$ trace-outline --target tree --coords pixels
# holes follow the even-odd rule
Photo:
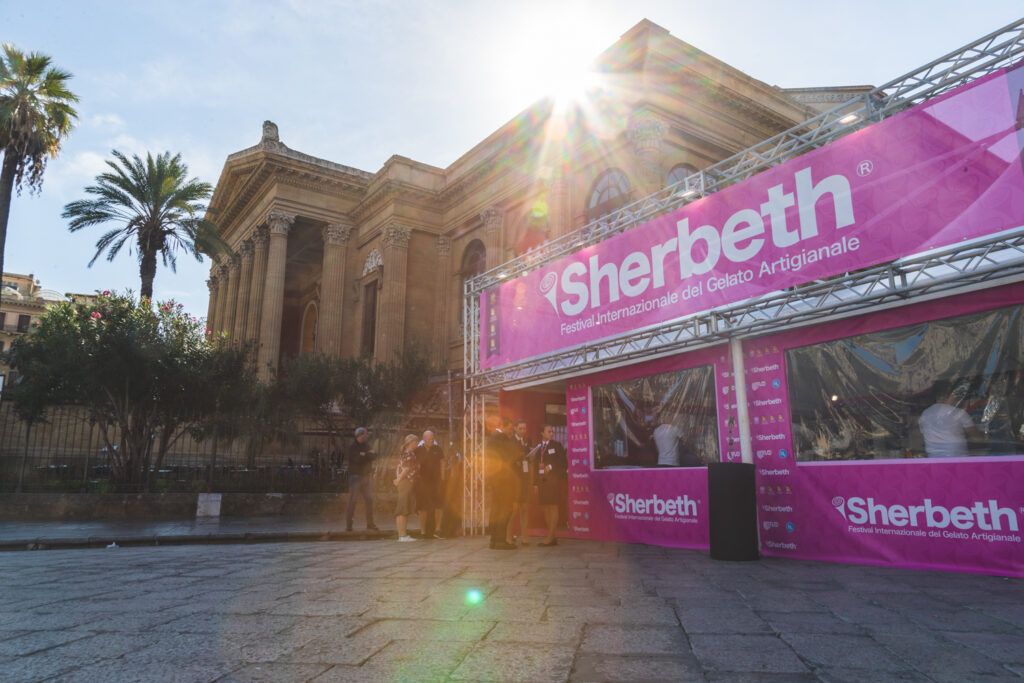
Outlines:
[[[208,338],[199,320],[184,313],[180,304],[169,302],[152,307],[147,299],[137,304],[129,294],[100,297],[94,304],[61,303],[45,312],[33,334],[16,340],[9,355],[11,365],[19,370],[21,378],[8,394],[21,414],[38,420],[47,408],[62,405],[82,405],[95,422],[111,459],[112,479],[121,490],[142,490],[151,488],[150,472],[159,469],[172,446],[185,435],[200,435],[213,416],[224,415],[224,396],[235,396],[243,405],[256,381],[244,350],[235,348],[220,338]]]
[[[41,187],[47,159],[57,155],[64,140],[70,132],[78,114],[71,105],[79,100],[67,87],[67,81],[72,77],[70,73],[53,67],[49,56],[36,52],[25,54],[9,44],[4,44],[0,58],[0,147],[3,151],[3,163],[0,169],[0,273],[3,272],[6,235],[13,191],[25,185],[37,192]]]
[[[97,176],[95,185],[87,186],[84,191],[95,198],[74,201],[66,205],[62,216],[70,221],[68,230],[75,232],[87,227],[108,223],[118,224],[97,240],[95,254],[89,264],[90,268],[106,250],[108,261],[113,261],[127,243],[131,242],[129,253],[134,248],[138,256],[142,299],[152,299],[158,254],[164,266],[176,271],[177,253],[180,248],[201,262],[203,254],[213,255],[227,250],[214,224],[203,217],[206,206],[202,203],[212,195],[212,186],[195,178],[188,178],[188,168],[179,154],[173,156],[167,151],[154,158],[148,152],[144,162],[137,154],[128,159],[121,151],[113,150],[114,161],[106,161],[110,170]]]

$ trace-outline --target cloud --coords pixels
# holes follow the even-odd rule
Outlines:
[[[87,121],[87,125],[101,129],[120,129],[125,127],[125,121],[119,115],[112,113],[102,113],[91,116]]]

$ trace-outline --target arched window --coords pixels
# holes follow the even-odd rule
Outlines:
[[[480,240],[474,239],[466,248],[463,254],[459,275],[459,293],[457,301],[458,318],[460,329],[463,322],[463,306],[466,281],[486,271],[486,248]]]
[[[697,169],[691,165],[687,164],[678,164],[669,171],[666,178],[666,188],[682,181],[687,177],[696,173],[697,173]]]
[[[625,173],[618,169],[610,169],[597,178],[588,197],[586,216],[588,222],[612,212],[628,203],[630,196],[630,183]]]

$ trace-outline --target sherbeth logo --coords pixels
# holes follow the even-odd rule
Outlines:
[[[673,498],[662,498],[655,494],[647,498],[635,498],[626,493],[609,493],[606,498],[614,511],[619,514],[656,515],[660,516],[697,517],[697,501],[687,495],[677,496]]]
[[[932,499],[926,498],[919,504],[886,504],[878,502],[873,498],[835,496],[831,503],[849,524],[860,525],[939,529],[946,529],[951,526],[962,531],[977,529],[984,531],[1020,531],[1020,526],[1014,509],[1000,506],[997,500],[974,501],[967,505],[949,507],[933,503]]]
[[[539,289],[541,293],[549,302],[556,313],[560,318],[560,313],[557,301],[557,274],[554,272],[548,272],[542,279],[539,285]]]

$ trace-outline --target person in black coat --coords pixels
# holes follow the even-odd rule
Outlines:
[[[422,440],[414,451],[419,464],[419,477],[416,483],[415,494],[420,514],[422,537],[426,539],[433,538],[442,538],[439,534],[443,501],[442,466],[445,456],[441,446],[436,443],[433,431],[427,429],[422,436]]]
[[[534,465],[534,479],[538,493],[538,500],[543,512],[548,533],[540,546],[552,546],[557,544],[555,530],[558,522],[560,505],[566,494],[568,466],[565,447],[554,439],[554,429],[549,425],[544,425],[541,434],[541,441],[536,449],[536,454],[533,459]]]
[[[519,450],[509,434],[511,430],[511,421],[507,418],[501,418],[497,426],[488,436],[485,442],[485,451],[487,482],[489,488],[490,504],[489,524],[490,528],[490,549],[513,550],[517,547],[506,542],[506,532],[511,515],[519,481],[513,470],[513,464]]]
[[[374,523],[373,510],[373,464],[376,456],[369,443],[368,439],[369,431],[364,427],[358,427],[354,433],[354,438],[346,452],[349,497],[346,518],[346,529],[352,532],[357,495],[363,499],[368,530],[379,530]]]

